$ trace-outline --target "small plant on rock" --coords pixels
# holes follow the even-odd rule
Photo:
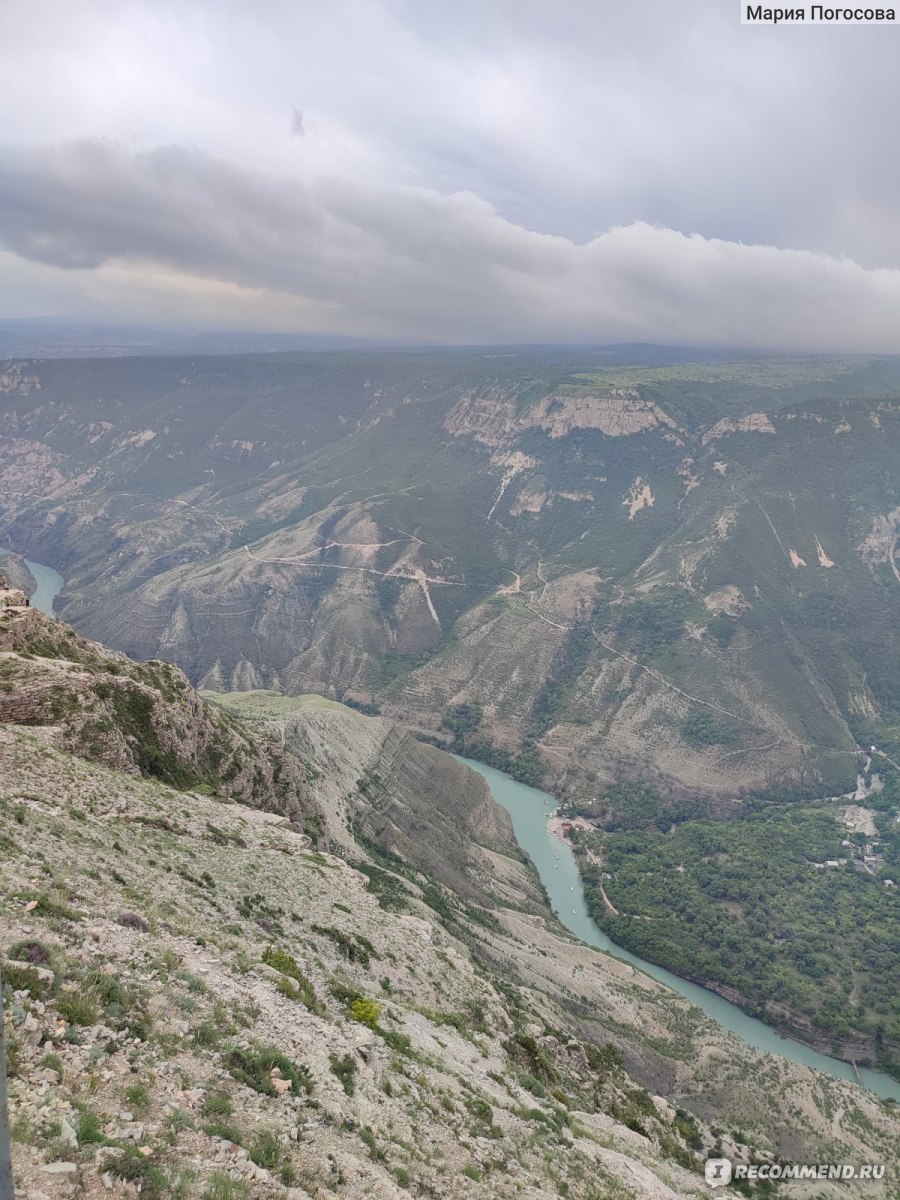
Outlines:
[[[339,1079],[346,1094],[351,1097],[355,1091],[355,1077],[357,1069],[357,1062],[353,1055],[347,1054],[340,1056],[331,1053],[330,1058],[331,1070]]]
[[[351,1001],[349,1008],[350,1016],[355,1020],[368,1026],[374,1030],[378,1028],[379,1019],[384,1007],[382,1003],[374,999],[360,996]]]

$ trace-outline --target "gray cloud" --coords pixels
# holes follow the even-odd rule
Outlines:
[[[581,337],[585,328],[641,326],[650,337],[684,326],[691,314],[663,312],[662,297],[706,295],[714,276],[724,312],[698,313],[695,342],[721,325],[734,297],[758,295],[750,263],[773,262],[768,303],[791,307],[782,329],[819,343],[827,330],[893,346],[892,276],[858,273],[849,258],[867,268],[900,268],[900,227],[895,218],[900,175],[893,125],[900,98],[894,29],[741,28],[736,5],[699,0],[634,0],[620,6],[587,0],[455,0],[263,0],[251,7],[242,0],[8,0],[0,9],[0,107],[20,117],[6,124],[0,223],[19,264],[7,311],[24,286],[51,306],[54,286],[71,303],[76,268],[86,304],[127,306],[175,287],[201,313],[205,280],[239,288],[223,308],[210,297],[210,317],[269,320],[287,295],[291,320],[326,319],[404,334],[457,337],[533,328]],[[805,296],[803,281],[824,272],[831,288],[881,297],[868,332],[828,316],[850,302]],[[645,262],[646,248],[672,256],[680,243],[664,231],[688,234],[690,279],[669,279],[666,261]],[[734,340],[771,339],[751,311],[729,325]],[[631,272],[611,256],[630,229]],[[747,247],[779,246],[782,255],[743,253]],[[467,311],[453,313],[449,298],[463,295]],[[274,289],[271,297],[246,295],[246,289]],[[633,292],[640,277],[657,291]],[[788,249],[827,257],[791,258]]]
[[[111,268],[126,277],[160,269],[228,288],[238,314],[264,311],[271,320],[286,299],[292,318],[303,311],[341,332],[485,342],[495,340],[658,340],[788,348],[900,351],[900,271],[864,269],[851,261],[807,252],[740,244],[638,223],[613,228],[583,243],[517,226],[471,191],[444,195],[432,189],[387,186],[339,178],[296,179],[245,169],[196,150],[163,148],[137,153],[110,142],[87,141],[54,148],[6,148],[0,155],[0,241],[21,258],[84,276]]]

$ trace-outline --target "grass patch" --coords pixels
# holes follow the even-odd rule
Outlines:
[[[137,1083],[126,1089],[125,1094],[126,1100],[130,1106],[139,1112],[144,1112],[149,1108],[150,1102],[150,1095],[146,1086],[142,1083]]]
[[[251,1193],[249,1184],[243,1180],[232,1180],[227,1171],[220,1170],[213,1174],[203,1194],[202,1200],[249,1200]]]
[[[306,1066],[298,1067],[282,1053],[273,1047],[258,1046],[250,1049],[235,1048],[225,1056],[226,1067],[235,1079],[261,1094],[273,1096],[278,1094],[272,1076],[273,1069],[280,1072],[280,1077],[291,1082],[293,1095],[311,1094],[314,1086],[311,1074]]]
[[[100,1017],[100,1008],[96,998],[92,994],[72,991],[63,991],[56,1001],[58,1010],[63,1019],[75,1026],[91,1026],[97,1023]]]
[[[219,1117],[230,1116],[233,1111],[233,1105],[228,1094],[221,1090],[215,1090],[207,1093],[203,1101],[201,1112],[205,1117]]]

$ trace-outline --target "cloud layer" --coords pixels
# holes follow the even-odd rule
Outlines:
[[[634,0],[626,6],[583,0],[458,0],[453,5],[421,0],[195,0],[191,5],[165,0],[8,0],[0,9],[0,106],[20,116],[6,126],[0,156],[0,313],[70,311],[106,315],[464,341],[633,338],[792,348],[900,350],[897,272],[900,268],[899,159],[891,152],[900,87],[890,29],[741,28],[736,6],[701,0]]]
[[[340,332],[471,342],[543,340],[647,340],[808,349],[900,350],[900,271],[869,269],[814,253],[737,244],[638,223],[612,229],[584,243],[515,226],[478,195],[323,178],[307,182],[245,169],[195,150],[164,148],[136,153],[109,142],[88,141],[51,149],[15,148],[0,152],[0,241],[17,256],[60,271],[89,273],[112,268],[121,285],[147,272],[187,278],[228,299],[252,321],[293,326],[299,319]]]

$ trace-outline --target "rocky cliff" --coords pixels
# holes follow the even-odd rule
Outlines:
[[[76,634],[71,627],[25,605],[24,593],[0,588],[0,722],[44,728],[54,744],[107,766],[155,777],[179,787],[200,787],[233,799],[283,812],[300,826],[316,827],[317,814],[302,763],[268,738],[256,736],[226,714],[205,704],[178,669],[159,661],[136,663]]]

